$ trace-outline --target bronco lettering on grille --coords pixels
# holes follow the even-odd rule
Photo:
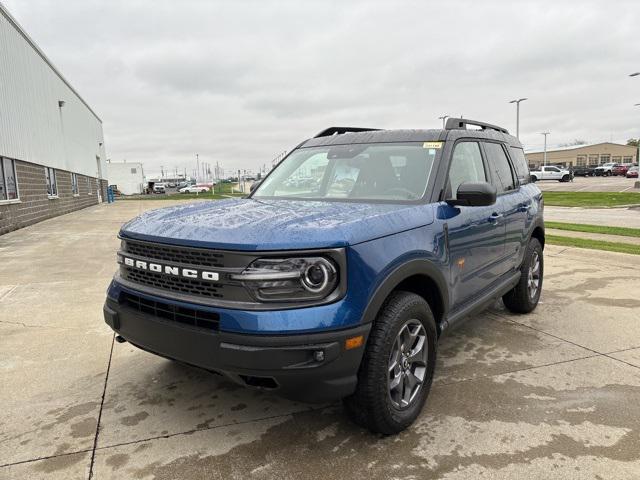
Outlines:
[[[119,254],[118,257],[118,263],[133,268],[141,270],[145,270],[158,273],[162,273],[168,275],[193,279],[199,279],[209,281],[219,281],[219,274],[216,272],[187,268],[133,259]]]

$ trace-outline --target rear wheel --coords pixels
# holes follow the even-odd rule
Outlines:
[[[531,175],[530,178],[531,182],[535,183],[538,180],[536,176],[535,175]]]
[[[503,296],[503,301],[506,307],[511,311],[517,313],[528,313],[534,310],[538,303],[540,296],[542,287],[544,266],[543,259],[543,252],[540,242],[535,238],[531,238],[527,247],[524,260],[521,269],[521,275],[517,285]]]
[[[428,303],[420,296],[407,292],[394,292],[386,302],[374,323],[358,375],[358,384],[355,394],[343,400],[346,410],[353,421],[375,433],[395,434],[410,426],[420,413],[430,390],[435,365],[437,337],[435,321]]]

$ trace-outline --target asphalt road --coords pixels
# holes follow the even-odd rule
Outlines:
[[[543,181],[538,181],[537,184],[542,191],[568,191],[591,192],[640,192],[640,189],[633,188],[638,179],[636,178],[627,178],[619,176],[613,177],[575,177],[573,182]]]
[[[441,341],[436,379],[427,404],[416,425],[398,436],[383,438],[364,432],[347,421],[340,405],[312,406],[290,402],[269,394],[242,389],[214,375],[142,352],[127,344],[114,343],[112,333],[103,322],[101,309],[107,285],[115,268],[116,233],[121,223],[145,209],[161,207],[157,202],[127,201],[74,212],[0,237],[0,479],[127,479],[219,479],[470,478],[620,479],[640,477],[640,257],[548,246],[546,253],[546,277],[541,304],[533,314],[519,316],[506,313],[499,303]]]

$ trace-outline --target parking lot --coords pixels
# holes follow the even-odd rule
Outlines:
[[[620,176],[609,176],[605,177],[575,177],[573,182],[546,181],[538,181],[537,184],[543,191],[568,191],[591,192],[619,192],[640,191],[639,189],[634,189],[634,185],[639,180],[636,178],[627,178]]]
[[[640,467],[640,256],[547,246],[546,271],[542,302],[533,314],[522,316],[508,314],[499,303],[441,341],[435,385],[418,423],[398,436],[385,438],[372,435],[350,424],[339,405],[303,405],[284,400],[270,394],[242,389],[217,376],[142,352],[127,344],[117,344],[101,316],[105,290],[115,269],[116,234],[121,223],[144,210],[171,203],[131,201],[100,205],[59,217],[0,236],[0,478],[116,479],[345,478],[638,478]],[[574,187],[600,181],[624,183],[623,178],[588,179],[557,185]]]

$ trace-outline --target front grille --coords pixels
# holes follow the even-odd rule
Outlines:
[[[202,267],[224,267],[224,253],[203,249],[181,248],[143,242],[126,241],[126,251],[134,255],[179,264],[196,265]]]
[[[149,314],[159,318],[204,329],[211,331],[219,331],[219,314],[195,309],[180,307],[167,303],[151,300],[125,292],[120,295],[119,303],[140,312]]]
[[[124,279],[151,287],[189,295],[212,298],[223,298],[223,285],[200,280],[181,277],[173,277],[145,270],[139,270],[129,267],[122,267],[121,274]]]

